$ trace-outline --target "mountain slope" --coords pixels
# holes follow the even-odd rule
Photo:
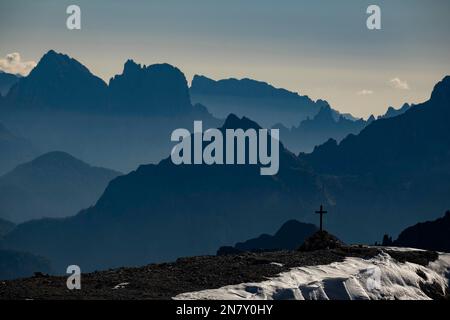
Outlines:
[[[0,96],[5,96],[13,85],[19,81],[20,77],[20,76],[12,74],[6,73],[0,70]]]
[[[283,250],[296,250],[304,241],[304,240],[310,236],[318,230],[316,226],[312,224],[302,223],[296,220],[289,220],[281,226],[279,230],[273,235],[263,234],[258,237],[243,242],[239,242],[233,247],[239,251],[250,251]]]
[[[116,177],[119,173],[111,170],[93,167],[63,152],[52,152],[43,155],[30,162],[20,165],[10,172],[0,177],[0,211],[1,217],[15,222],[19,222],[44,217],[62,217],[73,215],[83,208],[93,205],[104,190],[109,181]]]
[[[394,242],[394,246],[411,247],[429,250],[434,250],[444,252],[450,252],[450,211],[447,211],[444,217],[437,219],[437,220],[420,223],[410,227],[401,232],[398,238]]]

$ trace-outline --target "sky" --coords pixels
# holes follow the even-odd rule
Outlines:
[[[326,99],[334,109],[361,117],[383,114],[389,106],[399,107],[404,103],[419,103],[428,99],[434,85],[446,75],[450,74],[450,0],[391,0],[387,1],[343,0],[223,0],[149,0],[143,1],[93,0],[0,0],[0,70],[27,73],[47,50],[52,49],[69,55],[84,64],[95,74],[108,82],[110,77],[122,72],[124,62],[129,58],[146,65],[165,62],[175,65],[183,71],[189,82],[196,73],[216,79],[246,77],[267,82],[315,99]],[[66,26],[66,7],[76,3],[81,9],[81,30],[68,30]],[[367,6],[375,4],[381,8],[381,30],[367,30]]]

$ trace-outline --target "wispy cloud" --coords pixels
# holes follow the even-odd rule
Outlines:
[[[397,77],[390,80],[389,83],[393,88],[403,90],[409,90],[409,86],[407,82],[408,81],[404,81]]]
[[[36,65],[36,61],[22,61],[20,54],[16,52],[13,53],[7,54],[5,58],[0,58],[0,70],[9,73],[15,74],[19,74],[25,77]]]
[[[364,89],[362,90],[357,92],[357,95],[370,95],[374,94],[374,91],[372,90]]]

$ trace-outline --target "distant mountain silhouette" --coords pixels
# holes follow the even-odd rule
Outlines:
[[[181,256],[213,253],[222,245],[232,243],[271,228],[293,218],[302,219],[310,214],[310,208],[323,201],[318,178],[294,155],[280,145],[280,169],[277,176],[260,176],[259,165],[185,165],[175,166],[168,158],[155,165],[145,165],[127,175],[119,177],[112,181],[94,207],[80,212],[77,216],[60,220],[47,219],[29,222],[19,225],[5,238],[4,245],[12,249],[32,252],[49,258],[56,268],[61,268],[71,261],[76,261],[85,270],[171,260]],[[260,128],[251,120],[229,115],[223,128]]]
[[[296,127],[289,129],[280,124],[274,126],[274,128],[280,129],[280,136],[282,140],[289,149],[294,152],[309,152],[313,151],[314,147],[323,144],[331,138],[340,141],[348,135],[351,134],[357,134],[370,122],[362,120],[350,120],[341,116],[336,120],[335,118],[334,111],[327,105],[322,107],[316,115],[311,119],[304,120]]]
[[[226,117],[228,114],[233,113],[239,116],[246,116],[253,119],[264,127],[270,127],[277,123],[281,123],[288,127],[295,125],[308,117],[312,117],[317,114],[321,107],[328,104],[325,101],[319,100],[315,102],[308,97],[283,89],[276,88],[267,83],[250,79],[227,79],[216,81],[203,76],[195,75],[192,81],[190,92],[192,101],[201,103],[207,106],[211,113],[215,116],[221,118]]]
[[[402,114],[409,110],[412,106],[412,105],[405,103],[401,108],[397,109],[396,109],[391,106],[388,109],[384,115],[378,116],[377,120],[378,119],[391,118]]]
[[[15,224],[11,222],[0,218],[0,238],[2,237],[11,231],[15,226]]]
[[[23,138],[17,136],[8,130],[5,126],[0,123],[0,175],[12,169],[17,165],[26,161],[30,160],[37,154],[37,150],[30,142]]]
[[[0,217],[11,221],[18,222],[45,217],[63,217],[76,214],[79,210],[93,205],[111,180],[120,174],[108,169],[92,167],[66,153],[60,152],[52,152],[43,155],[30,162],[20,165],[10,172],[0,177]]]
[[[48,260],[42,257],[36,256],[28,253],[8,250],[4,250],[0,249],[0,280],[5,280],[14,279],[32,276],[34,273],[39,272],[43,274],[49,274],[52,270],[50,264]]]
[[[312,224],[302,223],[296,220],[289,220],[281,226],[281,228],[273,235],[263,234],[256,238],[248,240],[244,242],[238,242],[234,247],[235,250],[240,251],[258,251],[281,250],[296,250],[304,241],[304,240],[313,234],[318,230],[316,226]]]
[[[432,250],[450,253],[450,211],[447,211],[443,217],[436,220],[420,223],[410,227],[401,232],[397,240],[395,240],[393,244],[394,246],[418,248],[428,250]]]
[[[5,96],[13,85],[17,83],[21,77],[21,76],[8,73],[4,72],[0,70],[0,96]]]
[[[107,86],[101,79],[95,76],[85,67],[76,60],[66,55],[50,50],[42,57],[37,65],[30,73],[27,77],[21,78],[17,84],[9,91],[5,98],[6,105],[13,109],[26,110],[51,110],[85,112],[98,112],[105,105],[107,94]]]
[[[168,64],[160,64],[148,66],[142,66],[129,59],[125,64],[123,73],[112,78],[109,84],[109,106],[111,110],[120,112],[152,115],[154,116],[161,115],[168,116],[185,115],[191,113],[192,109],[187,82],[183,73],[178,69]]]

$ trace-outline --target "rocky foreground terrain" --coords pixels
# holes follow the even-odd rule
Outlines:
[[[67,277],[37,274],[33,277],[0,282],[0,299],[170,299],[182,293],[213,289],[235,284],[254,282],[260,282],[297,267],[325,265],[335,262],[341,262],[350,257],[370,259],[384,252],[400,263],[412,263],[422,266],[426,266],[440,257],[436,252],[428,251],[408,251],[357,246],[345,246],[340,248],[308,252],[292,251],[287,251],[252,253],[242,253],[233,255],[180,258],[174,263],[151,264],[143,267],[133,268],[125,268],[82,274],[81,280],[82,286],[81,290],[68,290],[66,286]],[[424,279],[421,289],[429,297],[435,299],[442,299],[446,297],[441,287]]]

